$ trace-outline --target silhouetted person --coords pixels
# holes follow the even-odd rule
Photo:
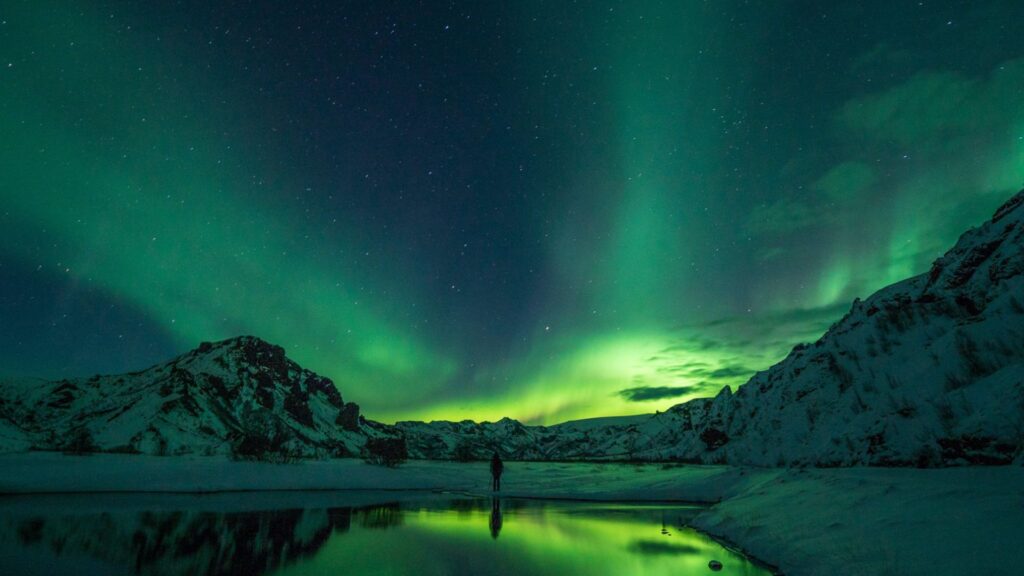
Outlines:
[[[500,491],[500,481],[503,470],[503,463],[496,450],[493,454],[490,465],[492,476],[492,491]]]
[[[492,498],[492,509],[490,517],[490,532],[493,539],[497,539],[502,527],[502,516],[500,508],[500,500],[497,498]]]

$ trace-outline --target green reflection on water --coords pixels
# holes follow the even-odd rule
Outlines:
[[[107,495],[16,497],[0,500],[0,572],[26,575],[75,573],[82,576],[128,574],[145,576],[370,574],[375,575],[460,575],[517,574],[542,575],[710,574],[709,560],[719,560],[726,575],[766,575],[770,573],[685,526],[701,509],[697,507],[449,497],[436,493],[353,493],[306,493],[193,496]]]
[[[691,507],[548,502],[467,500],[447,503],[404,507],[387,523],[354,523],[349,530],[328,540],[318,554],[290,565],[275,573],[282,575],[335,574],[342,568],[346,574],[412,574],[433,575],[526,574],[593,575],[612,574],[709,574],[708,561],[717,560],[723,563],[722,575],[765,575],[770,573],[684,524],[699,510]]]

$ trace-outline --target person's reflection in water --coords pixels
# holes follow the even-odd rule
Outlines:
[[[490,532],[493,539],[497,539],[500,533],[502,526],[502,516],[500,506],[500,500],[497,498],[492,498],[492,507],[489,524],[490,528]]]

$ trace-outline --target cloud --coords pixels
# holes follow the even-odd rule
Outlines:
[[[801,229],[812,225],[820,221],[820,215],[808,204],[792,198],[783,197],[773,202],[754,207],[746,223],[747,230],[753,235],[775,235]]]
[[[876,176],[873,169],[864,163],[855,161],[845,161],[832,168],[812,184],[812,189],[821,192],[830,200],[841,202],[850,202],[859,199],[876,181]]]
[[[702,388],[698,386],[642,386],[619,390],[617,394],[628,401],[635,402],[645,402],[678,397],[697,392]]]
[[[807,174],[805,182],[794,182],[793,191],[784,193],[774,201],[753,207],[745,224],[748,233],[770,241],[781,235],[836,226],[842,230],[850,227],[840,225],[851,216],[850,207],[870,204],[881,210],[892,208],[892,199],[907,196],[916,198],[927,193],[934,207],[946,205],[938,200],[959,197],[968,189],[975,197],[995,187],[1001,195],[1014,190],[1020,180],[1017,139],[1024,119],[1020,96],[1024,91],[1024,58],[1003,62],[987,74],[969,75],[952,71],[921,71],[892,86],[847,100],[837,108],[832,121],[836,143],[853,152],[821,173]],[[854,65],[853,69],[889,58],[907,65],[907,55],[896,50],[891,56],[884,52],[890,47],[881,45]],[[763,262],[783,255],[782,247],[767,245],[755,255]],[[938,182],[926,180],[932,187],[924,191],[918,179],[920,166],[928,166]],[[930,224],[929,218],[916,214],[923,227]],[[956,222],[958,228],[970,223],[966,217]],[[979,170],[982,161],[995,165]],[[932,253],[936,247],[927,245],[926,250]],[[995,160],[1010,157],[1001,164]]]
[[[772,246],[763,248],[757,250],[755,254],[757,260],[763,262],[767,262],[779,259],[787,254],[787,250],[778,246]]]
[[[839,302],[825,306],[808,308],[797,308],[770,313],[737,315],[704,322],[680,325],[673,330],[674,341],[659,352],[659,370],[694,379],[712,381],[719,385],[737,383],[747,379],[756,371],[782,359],[796,343],[815,341],[833,323],[840,319],[850,306],[850,302]],[[690,361],[690,355],[696,352],[707,352],[713,354],[696,361]]]
[[[863,199],[877,182],[875,171],[864,162],[849,160],[832,167],[809,186],[818,196],[805,199],[783,196],[770,203],[753,207],[746,223],[746,229],[750,234],[770,239],[778,235],[792,233],[816,226],[823,227],[835,223],[839,215],[835,210],[829,209],[827,202],[853,203]],[[758,259],[765,261],[780,257],[786,252],[777,246],[761,248],[757,254]]]
[[[747,378],[752,375],[754,371],[751,369],[741,365],[727,365],[711,372],[707,375],[712,379],[730,379],[742,377]]]
[[[850,308],[851,302],[842,302],[819,307],[797,308],[762,314],[744,314],[720,318],[712,321],[678,325],[675,329],[679,342],[664,349],[663,353],[671,351],[678,352],[692,350],[694,346],[703,349],[734,350],[748,346],[763,346],[767,344],[776,344],[782,341],[792,341],[794,337],[806,341],[815,339]]]
[[[982,77],[969,77],[956,72],[920,72],[905,82],[882,92],[874,93],[850,100],[842,107],[837,120],[839,127],[870,139],[891,142],[904,146],[920,147],[924,143],[940,146],[957,145],[951,141],[996,129],[1009,129],[1015,120],[1020,118],[1020,95],[1024,85],[1024,58],[1001,63],[990,75]]]
[[[748,379],[755,371],[742,364],[731,364],[720,360],[717,367],[711,367],[704,362],[697,365],[690,363],[671,365],[661,365],[657,366],[657,372],[665,374],[672,374],[692,379],[699,378],[710,380],[725,380],[731,383],[738,379]]]

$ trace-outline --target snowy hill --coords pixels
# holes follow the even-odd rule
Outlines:
[[[1019,459],[1024,441],[1024,190],[1000,207],[988,222],[963,234],[956,245],[923,274],[884,288],[863,301],[855,301],[850,311],[813,344],[797,346],[783,361],[754,377],[733,394],[726,388],[710,403],[687,403],[672,410],[692,420],[694,432],[675,448],[681,457],[765,465],[935,465],[965,463],[997,464]]]
[[[493,446],[513,457],[532,459],[643,459],[741,463],[766,466],[811,464],[820,466],[998,464],[1024,459],[1024,220],[1024,190],[1003,205],[988,222],[963,234],[954,248],[934,263],[930,272],[889,286],[863,301],[855,301],[850,311],[814,344],[797,346],[783,361],[753,377],[734,394],[727,387],[714,399],[696,399],[655,415],[605,423],[570,423],[548,427],[527,427],[513,421],[477,424],[470,422],[397,423],[409,439],[411,451],[421,456],[449,458],[460,445],[479,458]]]
[[[170,361],[139,372],[50,382],[34,379],[0,382],[0,445],[8,452],[30,447],[81,452],[95,449],[156,454],[233,454],[244,457],[256,457],[267,451],[284,456],[322,456],[358,453],[367,436],[382,435],[379,429],[360,418],[358,404],[345,403],[332,382],[300,367],[286,357],[283,349],[253,337],[240,337],[216,343],[204,343],[196,349]]]

